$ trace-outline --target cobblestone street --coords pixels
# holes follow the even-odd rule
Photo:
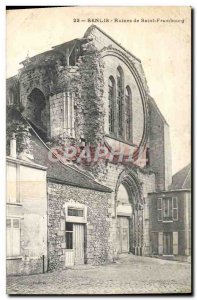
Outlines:
[[[50,273],[37,275],[23,276],[12,276],[7,278],[7,293],[10,294],[116,294],[171,293],[191,293],[191,265],[188,263],[183,263],[175,261],[169,261],[153,258],[143,257],[139,257],[131,255],[124,255],[117,263],[100,266],[92,266],[86,265],[82,266],[78,266],[73,269],[69,269],[58,272],[57,271]]]

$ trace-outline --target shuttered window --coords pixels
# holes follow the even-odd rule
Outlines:
[[[158,198],[157,201],[157,220],[160,221],[166,222],[169,221],[177,221],[178,219],[178,201],[177,197],[166,197],[164,198]]]
[[[6,249],[7,257],[19,256],[20,254],[20,219],[12,218],[7,218],[6,221]]]
[[[172,220],[172,198],[163,198],[163,202],[162,200],[163,206],[163,219],[166,220]]]

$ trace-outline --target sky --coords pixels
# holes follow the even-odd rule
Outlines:
[[[90,25],[95,24],[105,31],[110,36],[141,60],[151,94],[170,127],[170,131],[172,154],[172,170],[173,174],[182,168],[190,162],[191,144],[191,73],[191,55],[190,8],[186,7],[103,7],[60,7],[62,8],[23,9],[7,11],[7,41],[6,45],[7,67],[7,77],[15,75],[22,66],[19,63],[25,59],[29,55],[30,57],[50,49],[54,46],[65,42],[75,38],[81,38]],[[114,18],[119,20],[126,19],[132,20],[132,22],[115,22]],[[73,22],[77,18],[86,22]],[[100,19],[98,23],[91,22],[96,18]],[[107,18],[111,21],[109,22],[100,22]],[[140,22],[133,22],[138,19]]]

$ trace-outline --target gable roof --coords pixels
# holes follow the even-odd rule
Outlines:
[[[172,179],[172,183],[170,187],[170,190],[189,189],[191,190],[191,164],[189,164],[186,166],[178,172],[177,173],[173,175]]]
[[[113,38],[100,28],[97,26],[93,24],[86,30],[86,31],[84,35],[84,39],[85,38],[90,34],[92,30],[97,29],[99,31],[108,38],[114,43],[121,48],[131,56],[137,60],[141,63],[141,60],[138,58],[125,48],[119,43],[113,39]]]
[[[90,176],[86,173],[74,166],[67,164],[65,164],[57,158],[53,160],[49,158],[53,155],[51,151],[28,121],[17,111],[16,112],[17,120],[27,124],[30,126],[31,139],[33,159],[31,161],[39,165],[47,167],[47,179],[50,181],[82,188],[111,193],[112,191],[111,189],[97,182]],[[8,113],[8,118],[13,117],[13,113],[12,115],[10,111],[10,117]]]

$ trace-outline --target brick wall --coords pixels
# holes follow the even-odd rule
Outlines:
[[[112,260],[113,254],[113,247],[112,242],[110,239],[111,222],[112,222],[110,209],[111,203],[110,194],[101,192],[64,185],[56,183],[48,182],[48,244],[49,266],[50,270],[65,267],[65,221],[64,204],[72,200],[87,205],[87,217],[86,232],[85,245],[86,243],[85,252],[85,262],[89,264],[101,264],[110,260]]]

